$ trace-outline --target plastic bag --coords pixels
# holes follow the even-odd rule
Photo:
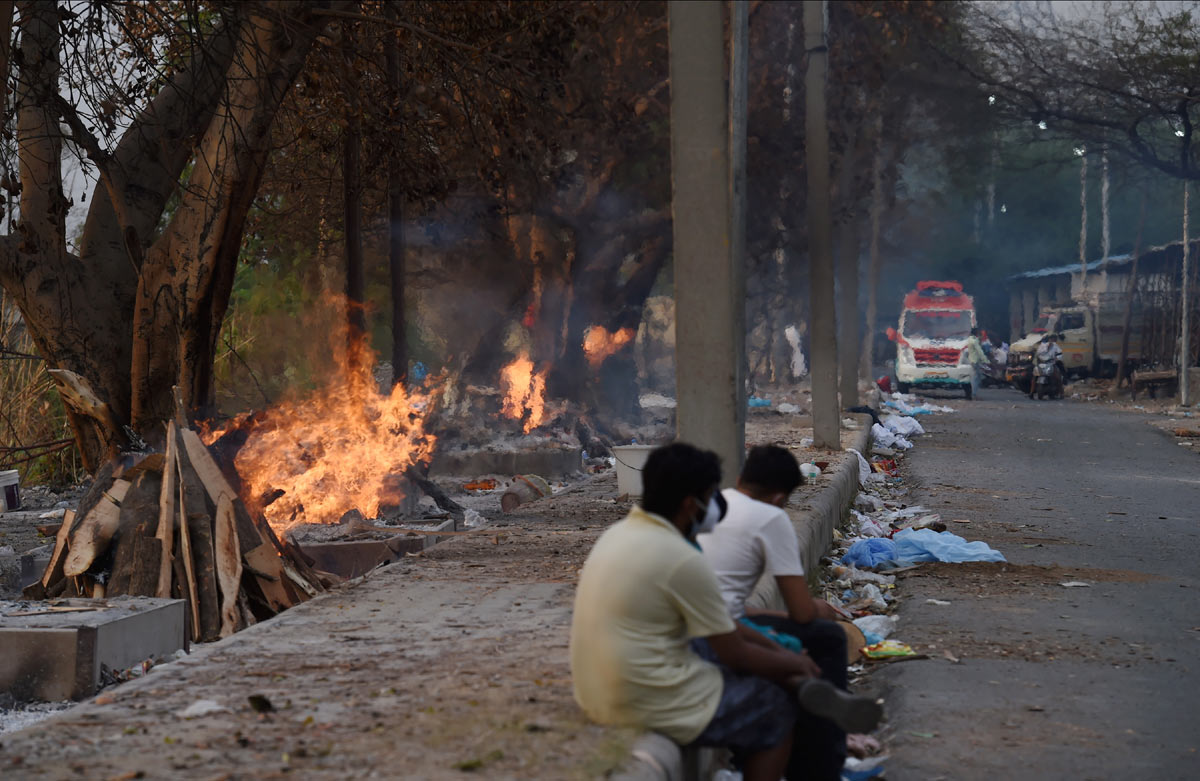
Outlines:
[[[883,419],[882,425],[890,431],[901,436],[908,437],[925,434],[925,430],[918,421],[911,417],[906,417],[895,415],[890,415]]]
[[[841,559],[841,563],[868,568],[875,567],[884,562],[896,559],[896,544],[893,540],[885,538],[868,538],[855,541]]]
[[[893,559],[911,562],[939,561],[944,562],[966,562],[973,561],[1002,562],[1006,561],[1004,555],[981,541],[969,542],[962,538],[949,532],[938,532],[926,529],[907,529],[895,534],[892,540],[894,546]]]
[[[876,443],[886,447],[904,450],[910,449],[913,445],[903,437],[895,434],[891,431],[880,424],[873,424],[871,431],[872,440]]]
[[[871,468],[866,458],[857,450],[853,448],[847,448],[846,451],[856,455],[858,461],[859,471],[859,484],[866,483],[871,473]]]
[[[872,615],[854,619],[852,623],[865,634],[873,634],[879,637],[881,641],[889,636],[894,630],[898,620],[896,617],[884,615]]]

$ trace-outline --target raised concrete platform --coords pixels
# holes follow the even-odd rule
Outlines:
[[[78,599],[46,601],[0,601],[0,692],[7,692],[19,701],[81,699],[93,694],[99,687],[102,669],[123,670],[152,657],[166,657],[187,646],[184,601],[143,597],[119,597],[107,600]]]
[[[341,541],[306,543],[300,545],[302,551],[315,560],[315,569],[332,573],[348,579],[361,576],[381,565],[402,559],[406,554],[418,553],[450,537],[440,537],[430,534],[413,535],[402,532],[385,540]],[[430,527],[429,531],[458,531],[456,521],[450,519],[434,527]]]
[[[41,578],[50,559],[54,545],[48,544],[23,553],[0,554],[0,599],[9,598],[19,598],[23,588]]]
[[[506,450],[468,449],[437,451],[431,463],[430,472],[431,476],[452,476],[475,477],[483,475],[506,475],[533,474],[545,477],[556,477],[582,471],[582,448],[537,448],[522,450]]]

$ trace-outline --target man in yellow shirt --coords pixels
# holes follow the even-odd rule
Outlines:
[[[783,774],[791,750],[793,725],[798,706],[836,721],[850,731],[870,731],[881,716],[878,705],[868,698],[850,696],[818,678],[820,671],[807,655],[785,651],[764,636],[732,622],[711,567],[690,539],[715,525],[721,514],[713,497],[721,476],[717,456],[681,442],[652,451],[643,470],[643,502],[600,537],[584,565],[577,590],[571,633],[570,656],[575,698],[589,717],[601,723],[636,726],[661,732],[679,743],[732,748],[746,781],[777,781]]]

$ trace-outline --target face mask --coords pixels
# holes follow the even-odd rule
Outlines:
[[[701,520],[694,522],[693,529],[693,534],[698,534],[711,533],[715,528],[721,517],[721,511],[714,497],[709,499],[705,515]]]

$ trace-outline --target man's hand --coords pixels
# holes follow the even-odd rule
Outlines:
[[[819,666],[811,659],[806,650],[797,655],[800,657],[800,663],[804,669],[800,674],[793,676],[788,679],[788,683],[793,686],[798,685],[804,678],[818,678],[822,675]]]
[[[817,618],[836,621],[837,620],[848,620],[852,617],[847,612],[836,607],[822,599],[814,598],[813,601]]]

